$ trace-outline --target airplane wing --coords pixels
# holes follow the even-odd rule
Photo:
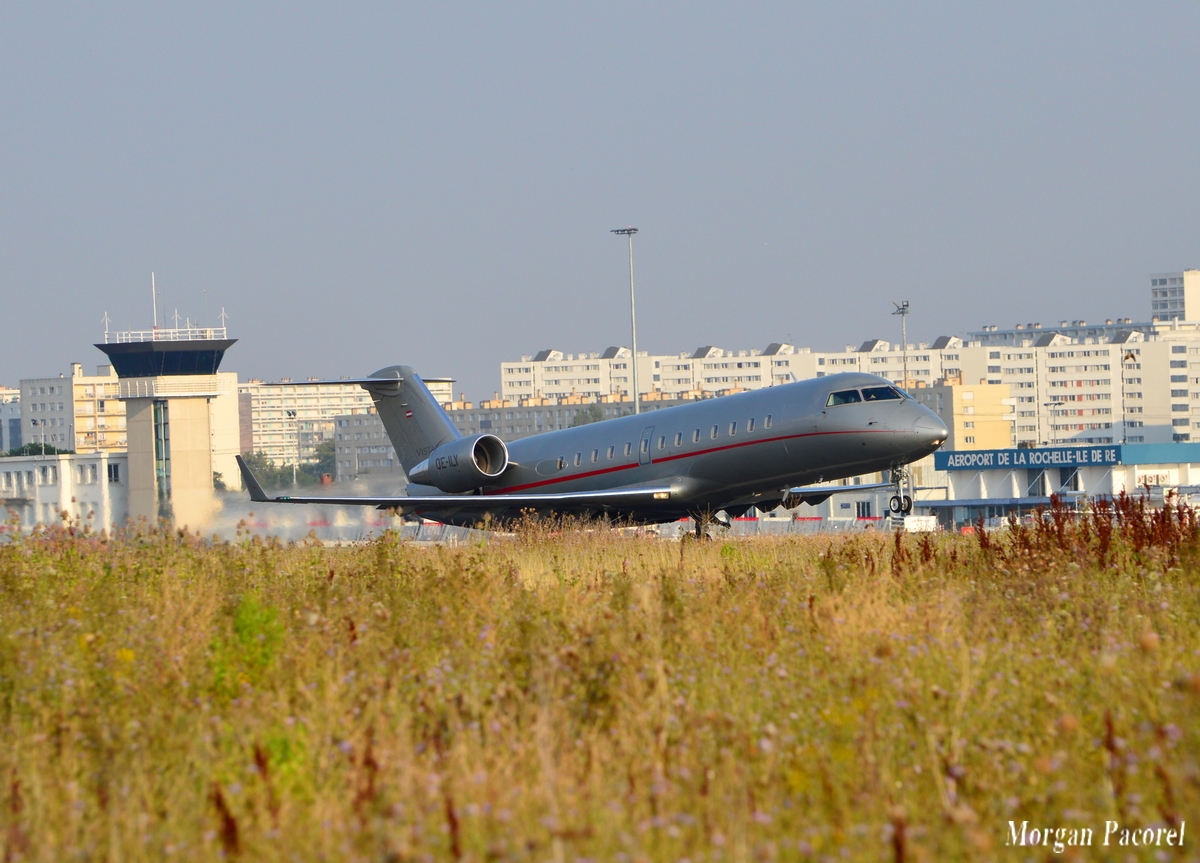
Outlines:
[[[268,497],[242,457],[238,455],[236,459],[252,501],[277,503],[375,506],[380,509],[397,509],[403,514],[428,510],[482,513],[516,509],[600,510],[670,499],[672,491],[669,486],[619,489],[551,494],[439,495],[430,496],[350,497],[281,495]]]
[[[783,502],[785,508],[793,508],[803,503],[814,505],[820,504],[834,494],[861,492],[895,488],[895,484],[888,482],[868,484],[840,486],[819,486],[797,487],[788,489]]]

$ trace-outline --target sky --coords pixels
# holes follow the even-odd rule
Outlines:
[[[0,36],[0,385],[101,363],[105,313],[113,330],[151,326],[150,273],[155,272],[161,325],[174,316],[213,325],[224,308],[234,345],[222,368],[248,378],[360,375],[391,364],[410,364],[425,376],[452,376],[473,400],[499,389],[499,364],[545,348],[581,353],[629,343],[628,246],[609,230],[633,224],[639,348],[654,353],[690,352],[702,344],[749,350],[778,340],[830,351],[871,338],[900,341],[892,301],[910,300],[910,342],[1001,324],[1149,315],[1149,273],[1200,266],[1200,51],[1200,4],[640,3],[601,4],[6,4]]]

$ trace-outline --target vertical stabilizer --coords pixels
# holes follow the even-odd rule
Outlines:
[[[371,395],[382,423],[406,473],[427,457],[434,448],[447,441],[462,438],[446,413],[414,370],[405,366],[391,366],[372,373],[370,379],[380,379],[378,384],[360,379],[359,382]]]

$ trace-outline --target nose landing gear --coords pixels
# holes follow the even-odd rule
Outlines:
[[[908,472],[904,466],[892,469],[890,476],[895,488],[895,492],[889,501],[889,509],[892,514],[898,516],[904,516],[911,513],[913,506],[913,499],[903,492],[908,479]]]

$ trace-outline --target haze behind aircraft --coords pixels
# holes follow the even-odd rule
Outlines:
[[[752,506],[767,510],[821,502],[836,493],[893,487],[892,512],[910,512],[913,501],[900,488],[905,466],[939,448],[949,433],[941,419],[883,378],[861,373],[837,374],[544,433],[506,444],[493,434],[462,435],[413,369],[394,365],[359,379],[311,383],[357,383],[369,392],[409,481],[408,495],[390,497],[268,496],[239,455],[238,462],[252,501],[297,504],[368,505],[469,527],[520,518],[524,513],[602,516],[639,525],[694,518],[698,534],[709,521],[740,516]],[[892,482],[852,486],[809,486],[886,469]]]

